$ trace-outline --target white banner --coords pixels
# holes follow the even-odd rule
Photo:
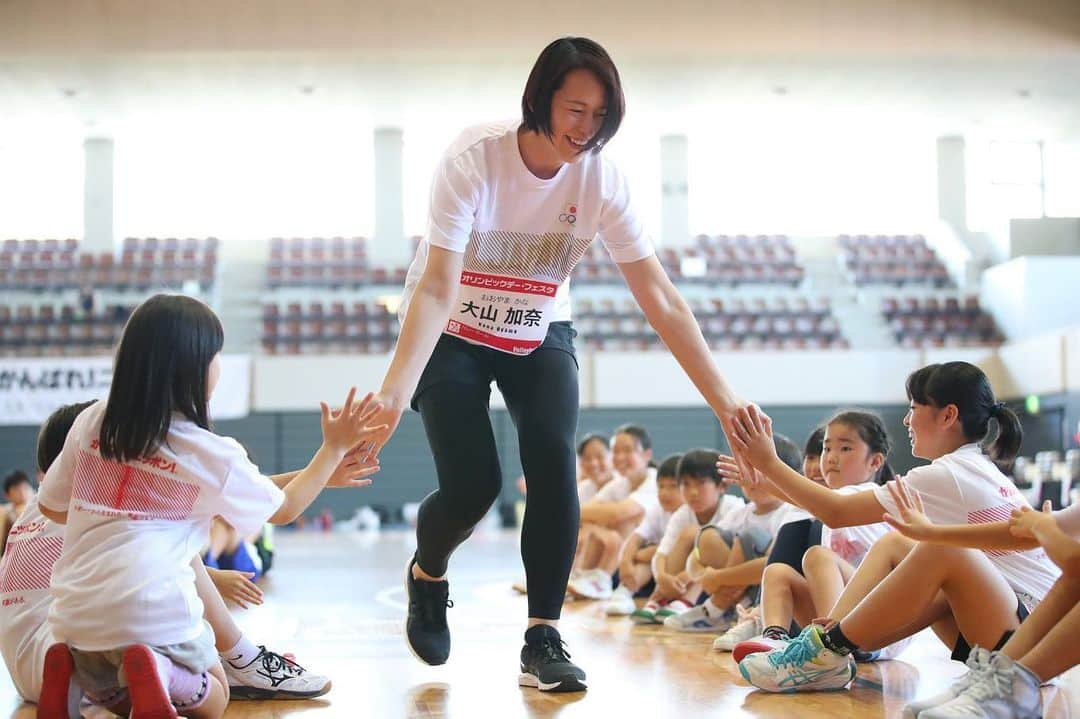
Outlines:
[[[112,356],[81,358],[46,358],[0,359],[0,425],[37,425],[43,422],[54,410],[63,405],[107,397],[112,377]],[[251,359],[249,355],[221,355],[222,374],[210,403],[211,419],[233,419],[247,416],[250,410],[251,380]]]

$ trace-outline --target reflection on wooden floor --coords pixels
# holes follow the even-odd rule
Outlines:
[[[590,690],[581,694],[550,695],[516,686],[517,662],[526,613],[525,599],[511,592],[510,583],[522,576],[516,533],[479,531],[459,550],[451,565],[453,652],[444,667],[424,667],[410,655],[401,637],[404,608],[402,571],[414,545],[410,532],[384,532],[372,535],[279,533],[276,567],[266,582],[267,605],[237,614],[250,638],[279,651],[293,652],[309,669],[333,677],[334,689],[321,700],[302,702],[233,702],[226,717],[296,717],[330,719],[337,717],[597,717],[608,719],[687,717],[898,717],[906,700],[938,691],[962,670],[931,635],[922,636],[903,654],[903,660],[861,666],[851,691],[792,696],[770,695],[750,690],[729,655],[711,651],[712,635],[682,634],[605,617],[599,603],[568,603],[561,628],[573,657],[588,673]],[[28,719],[36,714],[31,705],[21,705],[6,675],[0,678],[0,715]],[[1054,687],[1046,690],[1049,717],[1069,717],[1065,692]]]

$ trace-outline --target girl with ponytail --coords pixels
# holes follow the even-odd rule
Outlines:
[[[1041,550],[1012,551],[982,550],[917,542],[892,531],[874,544],[827,617],[818,619],[789,644],[768,653],[750,654],[739,663],[743,675],[757,687],[770,691],[837,689],[846,686],[855,675],[853,653],[878,650],[929,625],[951,650],[954,659],[980,665],[987,653],[971,651],[975,645],[990,649],[1002,647],[1025,616],[1043,600],[1060,573]],[[910,407],[905,419],[913,455],[932,462],[907,473],[903,485],[920,501],[926,516],[935,524],[976,525],[1007,520],[1013,512],[1030,506],[999,467],[1010,464],[1019,450],[1023,431],[1015,414],[996,399],[985,373],[965,361],[926,366],[909,376],[905,385]],[[739,411],[732,447],[741,453],[792,501],[834,528],[881,522],[885,513],[899,517],[894,481],[867,491],[843,496],[784,469],[771,457],[771,420],[757,409]],[[995,424],[997,433],[986,442]]]

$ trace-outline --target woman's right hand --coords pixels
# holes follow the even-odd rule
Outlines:
[[[393,435],[397,428],[407,405],[405,401],[391,394],[385,392],[381,392],[374,397],[379,404],[379,409],[370,421],[378,426],[369,438],[371,444],[366,456],[372,458],[377,457],[385,445]]]

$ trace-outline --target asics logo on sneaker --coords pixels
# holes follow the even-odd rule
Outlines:
[[[802,686],[816,682],[831,675],[839,676],[849,674],[849,670],[847,666],[843,667],[817,670],[809,670],[798,668],[791,668],[788,674],[777,682],[778,686],[785,687],[790,686],[795,687]]]

